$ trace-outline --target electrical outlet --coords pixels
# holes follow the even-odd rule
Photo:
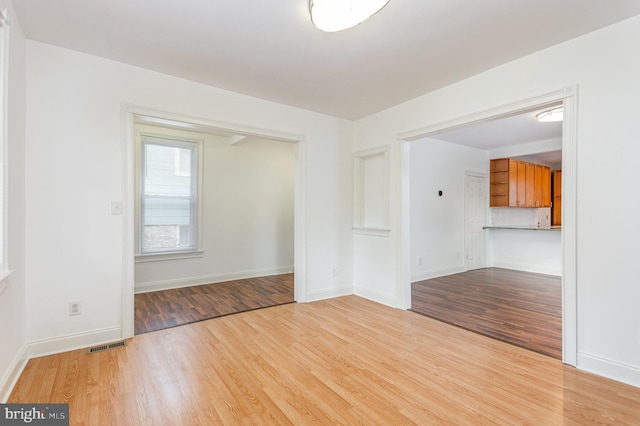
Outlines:
[[[68,302],[68,308],[69,316],[80,315],[81,313],[81,303],[78,299],[78,301],[72,301]]]
[[[333,272],[332,273],[333,277],[337,277],[338,275],[338,270],[337,268],[333,268]]]
[[[418,265],[421,266],[423,265],[423,258],[421,257],[419,258],[418,259]]]

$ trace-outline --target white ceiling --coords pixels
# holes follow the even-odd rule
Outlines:
[[[308,0],[181,0],[12,0],[27,38],[84,52],[248,95],[348,119],[358,119],[512,60],[640,13],[640,0],[393,0],[380,12],[357,27],[338,33],[323,33],[312,26],[308,12]]]
[[[558,149],[557,145],[561,145],[562,133],[562,122],[539,122],[535,116],[539,113],[560,106],[560,104],[548,105],[542,108],[535,108],[506,117],[467,125],[437,134],[428,136],[430,138],[490,151],[492,158],[502,157],[502,150],[507,147],[512,148],[519,146],[526,146],[527,156],[517,156],[525,161],[530,161],[551,166],[555,169],[560,169],[562,158],[562,151]],[[496,151],[499,155],[493,155]]]
[[[538,122],[536,115],[540,112],[553,108],[548,106],[544,108],[539,108],[508,117],[468,125],[431,136],[432,138],[467,146],[487,150],[493,150],[507,146],[522,145],[537,142],[562,139],[562,122]]]

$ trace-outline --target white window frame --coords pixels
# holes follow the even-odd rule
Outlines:
[[[8,260],[8,237],[7,233],[8,229],[8,175],[7,171],[8,167],[7,152],[8,134],[7,129],[8,121],[7,117],[8,109],[8,79],[9,23],[7,10],[4,9],[0,11],[0,293],[6,288],[7,282],[6,278],[14,271],[9,269]]]
[[[136,171],[136,193],[135,200],[136,215],[135,219],[136,235],[135,250],[136,254],[135,263],[201,257],[205,254],[202,248],[202,189],[203,139],[197,139],[186,137],[170,129],[158,128],[158,132],[136,131],[135,163]],[[178,148],[195,145],[194,154],[192,161],[193,174],[192,179],[193,190],[192,217],[191,222],[195,228],[190,235],[196,241],[191,248],[172,250],[142,252],[143,228],[143,198],[142,187],[144,168],[144,158],[143,141],[144,137],[155,138],[154,144],[163,144],[162,140],[166,140],[166,146]],[[174,171],[178,173],[178,166],[176,162]]]

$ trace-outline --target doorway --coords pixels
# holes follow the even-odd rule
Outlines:
[[[171,127],[142,123],[135,125],[136,159],[136,189],[135,326],[136,334],[172,327],[239,312],[293,302],[293,219],[294,143],[220,132],[188,131]]]
[[[272,130],[259,129],[244,125],[220,122],[143,108],[128,104],[123,104],[122,111],[124,150],[126,168],[125,172],[124,233],[125,246],[123,250],[124,263],[123,274],[123,287],[122,338],[131,338],[134,334],[134,319],[135,267],[134,258],[136,253],[135,244],[135,189],[135,126],[140,123],[208,134],[223,134],[233,136],[231,144],[241,139],[255,138],[293,145],[294,149],[293,192],[293,229],[295,277],[293,285],[295,301],[306,301],[306,270],[304,242],[300,239],[305,233],[304,211],[306,203],[303,188],[305,164],[305,145],[303,136]]]
[[[481,175],[467,172],[465,176],[465,236],[464,261],[466,270],[480,269],[486,267],[486,246],[484,229],[486,212],[487,199],[486,195],[487,183],[486,175]]]
[[[403,223],[399,245],[401,254],[398,260],[398,268],[401,278],[398,291],[400,306],[409,310],[411,306],[411,241],[409,194],[410,186],[409,163],[411,150],[410,145],[413,141],[438,134],[470,124],[483,122],[511,116],[528,110],[561,104],[564,108],[564,120],[562,124],[562,149],[563,209],[562,253],[562,361],[575,367],[577,359],[576,334],[576,222],[575,218],[576,194],[575,166],[576,160],[577,86],[569,86],[558,91],[520,101],[467,116],[425,127],[398,135],[395,151],[402,160],[397,171],[398,178],[395,182],[402,201],[399,210],[395,212],[397,223]]]

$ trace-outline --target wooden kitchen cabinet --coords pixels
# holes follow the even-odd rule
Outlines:
[[[548,188],[548,190],[543,190],[542,195],[542,207],[551,207],[552,199],[552,194],[551,171],[550,167],[543,166],[542,175],[542,188]]]
[[[503,207],[516,206],[518,183],[518,168],[515,160],[507,159],[498,159],[490,161],[490,206],[495,207]]]
[[[551,196],[550,167],[513,159],[491,159],[490,174],[490,207],[551,207]]]
[[[536,165],[531,163],[524,163],[526,172],[525,189],[525,194],[524,203],[523,207],[536,207],[536,180],[535,169]],[[521,199],[519,196],[519,202]]]
[[[552,175],[552,192],[553,202],[551,210],[551,226],[561,226],[562,224],[562,182],[562,171],[554,171]]]

